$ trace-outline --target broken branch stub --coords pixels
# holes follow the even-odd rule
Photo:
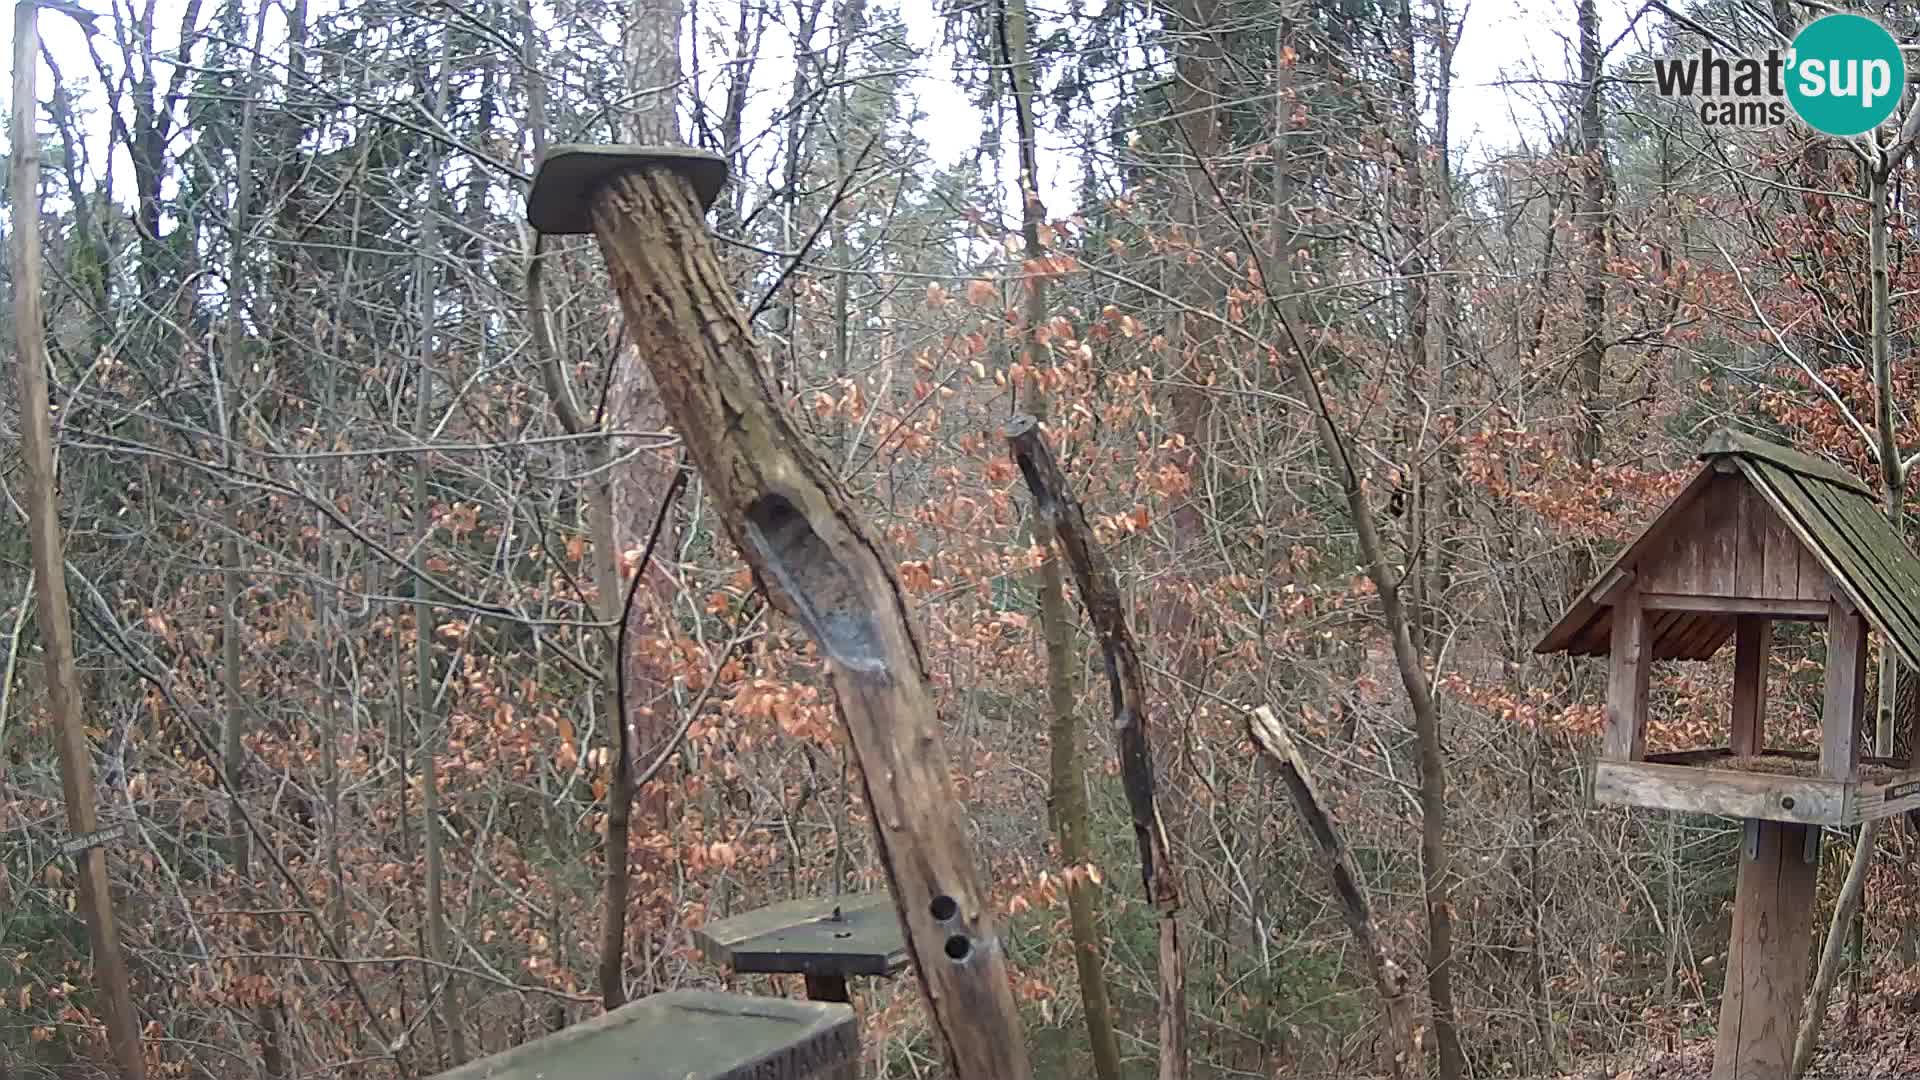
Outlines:
[[[1128,802],[1138,845],[1145,896],[1160,912],[1160,1080],[1181,1080],[1186,1074],[1184,965],[1178,934],[1179,874],[1155,797],[1155,777],[1147,725],[1145,678],[1115,575],[1033,416],[1019,414],[1004,424],[1003,435],[1033,497],[1041,535],[1059,545],[1075,578],[1083,606],[1101,644],[1117,738],[1123,786]]]
[[[754,569],[773,606],[806,628],[827,661],[874,821],[877,844],[931,1021],[952,1073],[964,1080],[1024,1080],[1031,1075],[1002,948],[955,795],[936,711],[902,589],[889,558],[836,479],[819,461],[777,405],[756,356],[745,314],[722,273],[703,219],[704,173],[691,171],[687,151],[659,155],[643,150],[597,155],[599,175],[582,177],[574,148],[556,147],[543,163],[530,198],[530,217],[543,203],[542,181],[556,156],[575,163],[553,195],[586,192],[591,226],[610,271],[632,339],[732,541]]]
[[[1412,1002],[1407,993],[1408,977],[1404,969],[1390,958],[1374,928],[1368,902],[1353,870],[1343,841],[1316,789],[1304,758],[1277,715],[1264,704],[1247,715],[1248,732],[1256,748],[1277,767],[1328,873],[1346,923],[1373,976],[1382,1012],[1383,1036],[1379,1044],[1382,1071],[1389,1077],[1425,1076],[1414,1031]]]

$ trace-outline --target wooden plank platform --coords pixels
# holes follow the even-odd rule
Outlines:
[[[1715,767],[1733,756],[1728,747],[1649,755],[1640,762],[1602,760],[1596,764],[1594,789],[1596,802],[1742,818],[1824,826],[1850,826],[1920,808],[1920,771],[1898,771],[1892,759],[1862,756],[1861,767],[1874,767],[1871,779],[1847,781],[1775,771]],[[1759,757],[1778,760],[1784,765],[1819,762],[1817,752],[1769,750]]]
[[[874,892],[829,899],[804,899],[785,902],[707,924],[693,931],[702,954],[714,963],[740,974],[800,974],[814,976],[891,976],[906,967],[908,957],[899,918],[889,893]]]
[[[437,1080],[809,1080],[853,1076],[860,1056],[854,1011],[845,1005],[699,991],[675,991],[652,995],[559,1032],[441,1074]]]

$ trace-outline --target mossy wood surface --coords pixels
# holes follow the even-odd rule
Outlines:
[[[803,899],[781,903],[708,924],[694,931],[695,942],[710,961],[741,974],[795,974],[839,976],[890,976],[905,967],[908,961],[905,941],[890,897],[881,892],[826,899]]]
[[[441,1074],[438,1080],[814,1080],[849,1076],[860,1058],[855,1014],[849,1006],[699,991],[676,991],[652,995],[535,1041]]]

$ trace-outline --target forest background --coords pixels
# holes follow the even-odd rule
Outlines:
[[[662,987],[717,984],[688,930],[774,900],[882,887],[820,659],[797,628],[765,612],[694,484],[674,490],[677,453],[588,241],[534,238],[522,225],[527,176],[549,142],[682,141],[726,155],[735,171],[711,224],[778,395],[888,540],[921,619],[959,785],[1008,935],[1028,1035],[1043,1073],[1145,1075],[1154,1057],[1154,913],[1139,894],[1097,652],[1061,591],[998,427],[1014,411],[1039,411],[1121,576],[1149,669],[1162,804],[1182,867],[1196,1076],[1351,1075],[1376,1060],[1375,987],[1281,781],[1247,740],[1246,711],[1265,705],[1291,729],[1346,840],[1385,953],[1412,974],[1438,1067],[1483,1076],[1626,1068],[1650,1047],[1685,1052],[1714,1022],[1739,836],[1735,822],[1597,808],[1587,793],[1604,673],[1529,650],[1569,598],[1679,488],[1705,435],[1730,425],[1833,458],[1883,489],[1902,521],[1916,447],[1910,139],[1871,151],[1800,128],[1716,129],[1651,89],[1650,60],[1702,45],[1756,52],[1825,8],[1796,3],[1462,5],[1451,0],[980,0],[928,9],[873,0],[100,1],[91,34],[49,9],[37,107],[49,362],[69,579],[100,820],[127,828],[108,856],[148,1075],[421,1075],[516,1044]],[[96,1075],[110,1060],[77,904],[24,530],[0,529],[0,1070],[8,1078]],[[1883,1066],[1909,1051],[1920,895],[1904,827],[1884,834],[1826,1045]],[[1726,726],[1728,659],[1658,670],[1653,748],[1702,745]],[[861,1023],[874,1076],[938,1071],[916,994],[906,981],[867,994]],[[1805,627],[1777,635],[1769,732],[1811,746],[1825,644]],[[1356,472],[1349,492],[1289,362],[1281,316],[1294,319]],[[1113,1061],[1094,1055],[1076,934],[1098,941]],[[1876,660],[1875,735],[1910,753],[1903,678]],[[23,522],[17,393],[0,402],[7,520]],[[1824,919],[1849,863],[1832,842],[1820,891]],[[1872,8],[1904,41],[1920,33],[1920,10]]]

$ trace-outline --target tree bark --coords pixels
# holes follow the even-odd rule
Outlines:
[[[1282,359],[1307,395],[1322,449],[1330,460],[1346,500],[1365,572],[1379,597],[1398,672],[1409,701],[1417,742],[1423,891],[1427,917],[1427,977],[1441,1080],[1458,1080],[1466,1074],[1451,983],[1453,872],[1445,842],[1448,812],[1445,758],[1438,707],[1423,659],[1413,644],[1410,616],[1400,596],[1399,581],[1388,564],[1370,498],[1317,377],[1307,360],[1306,346],[1278,299],[1269,294],[1268,301],[1283,332]]]
[[[1092,862],[1084,767],[1083,732],[1075,703],[1073,632],[1059,559],[1049,542],[1036,581],[1047,672],[1050,759],[1049,805],[1066,875],[1070,937],[1095,1074],[1099,1080],[1119,1080],[1120,1061],[1104,970],[1106,947],[1096,921],[1101,888],[1087,875],[1075,870]],[[1026,0],[1000,0],[996,24],[1001,54],[1011,73],[1020,153],[1023,236],[1027,258],[1032,262],[1045,256],[1039,229],[1044,217],[1037,180],[1037,136],[1034,112],[1034,82]],[[1037,370],[1044,358],[1034,336],[1048,317],[1046,279],[1035,273],[1025,278],[1023,364]],[[1028,393],[1028,407],[1044,419],[1048,404],[1044,390],[1036,380]]]
[[[1889,253],[1889,164],[1882,162],[1868,166],[1870,219],[1869,234],[1871,371],[1875,393],[1876,456],[1881,464],[1884,511],[1896,533],[1904,534],[1905,471],[1896,440],[1894,393],[1890,356],[1891,316]],[[1824,1022],[1827,1002],[1838,976],[1846,936],[1851,928],[1859,938],[1861,929],[1853,926],[1861,911],[1866,882],[1875,852],[1876,821],[1862,824],[1845,882],[1836,902],[1795,1043],[1791,1075],[1796,1080],[1808,1066]],[[1894,649],[1882,646],[1873,752],[1883,757],[1892,754],[1893,724],[1901,666]],[[1865,950],[1856,942],[1856,962]]]
[[[1104,666],[1109,681],[1123,785],[1130,808],[1139,853],[1145,897],[1159,912],[1159,1080],[1182,1080],[1187,1076],[1185,974],[1179,935],[1180,881],[1168,834],[1157,807],[1144,675],[1115,576],[1103,552],[1095,545],[1091,526],[1034,418],[1017,415],[1003,429],[1013,457],[1035,499],[1035,516],[1064,554],[1078,585],[1082,602],[1102,646]]]
[[[627,623],[629,642],[658,631],[654,605],[637,594],[625,605],[619,583],[622,554],[639,545],[642,534],[668,497],[677,468],[668,453],[648,450],[621,461],[626,433],[659,431],[668,419],[645,365],[632,362],[630,351],[636,343],[631,327],[623,327],[603,409],[581,415],[585,430],[602,424],[608,438],[588,444],[590,465],[598,466],[589,499],[590,532],[595,550],[593,571],[603,616]],[[609,725],[619,727],[609,788],[606,881],[599,974],[603,1001],[609,1010],[624,1003],[628,939],[627,921],[636,879],[643,908],[668,881],[666,864],[645,844],[635,867],[631,847],[632,821],[637,817],[643,830],[667,826],[667,789],[655,784],[642,791],[633,782],[634,761],[660,744],[672,726],[654,712],[666,687],[654,665],[633,651],[612,658],[609,688],[626,702],[622,715],[609,714]],[[682,75],[680,45],[684,5],[680,0],[631,0],[624,36],[625,80],[632,106],[621,121],[622,139],[637,144],[677,145],[682,142],[676,109]],[[641,994],[653,989],[656,938],[650,923],[641,923]],[[642,564],[633,568],[654,600],[668,601],[672,588],[665,576]]]
[[[754,352],[744,312],[720,271],[690,183],[664,168],[642,166],[607,183],[593,201],[593,223],[635,345],[732,541],[742,551],[774,607],[802,624],[826,661],[872,812],[878,856],[887,875],[935,1036],[950,1071],[962,1080],[1025,1080],[1031,1073],[995,919],[961,815],[916,633],[892,561],[873,531],[851,511],[851,499],[778,408]]]
[[[445,876],[438,760],[446,751],[449,718],[437,714],[432,644],[436,629],[433,588],[426,584],[426,547],[434,528],[426,483],[433,456],[423,454],[416,456],[411,497],[412,520],[418,536],[413,555],[418,599],[414,624],[415,712],[421,737],[422,821],[426,882],[426,934],[428,955],[437,965],[428,982],[440,981],[437,1015],[447,1037],[450,1067],[467,1061],[462,985],[453,961],[444,893]],[[415,379],[415,437],[423,445],[430,443],[435,377],[433,343],[437,324],[436,297],[438,244],[437,218],[441,193],[435,188],[424,217],[416,277],[416,314],[419,349]],[[435,121],[445,109],[448,37],[441,36],[441,79],[434,91],[432,111]],[[438,151],[434,151],[425,174],[437,179]]]
[[[1308,832],[1321,855],[1344,918],[1374,980],[1382,1014],[1381,1070],[1390,1077],[1424,1075],[1414,1034],[1413,1006],[1406,993],[1408,978],[1404,970],[1388,956],[1374,928],[1368,902],[1353,871],[1345,846],[1315,789],[1303,757],[1273,710],[1262,705],[1248,715],[1248,730],[1255,747],[1277,766]]]
[[[1579,420],[1573,447],[1574,469],[1584,473],[1597,467],[1602,445],[1604,367],[1607,348],[1606,289],[1606,198],[1607,176],[1601,89],[1602,63],[1596,0],[1578,0],[1577,23],[1583,93],[1579,116],[1580,148],[1582,152],[1580,198],[1577,215],[1583,239],[1582,326],[1578,366]],[[1595,572],[1590,551],[1578,546],[1568,575],[1575,589],[1584,587]]]
[[[60,524],[42,306],[37,75],[39,44],[35,0],[20,0],[15,10],[11,134],[11,266],[17,354],[16,389],[21,431],[21,456],[26,471],[25,500],[34,577],[35,623],[42,644],[50,714],[58,733],[59,764],[69,831],[78,837],[98,828],[91,755],[78,682]],[[104,845],[94,845],[78,856],[77,901],[87,923],[100,1011],[121,1080],[144,1080],[145,1066],[139,1026],[117,930]]]
[[[232,799],[228,826],[231,861],[240,886],[252,893],[251,837],[239,804],[243,785],[244,748],[242,738],[250,714],[242,690],[241,621],[239,615],[243,573],[239,538],[238,489],[230,489],[224,495],[222,557],[222,686],[224,699],[223,765]],[[227,287],[229,306],[223,342],[221,369],[211,373],[223,459],[230,468],[234,465],[234,450],[224,392],[227,373],[241,354],[243,321],[241,303],[254,190],[253,146],[256,130],[256,93],[264,51],[262,47],[267,8],[263,5],[254,18],[253,46],[236,152],[236,190],[228,230],[230,241]],[[280,1042],[278,1009],[271,1000],[255,1003],[254,1021],[259,1030],[261,1070],[268,1078],[285,1075],[285,1063]],[[244,937],[248,948],[255,953],[267,954],[266,940],[258,922],[250,921]]]

